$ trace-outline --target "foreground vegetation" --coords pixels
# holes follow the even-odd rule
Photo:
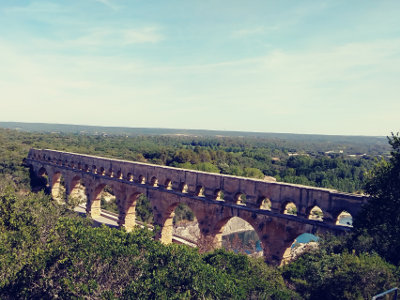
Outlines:
[[[78,152],[95,153],[107,156],[143,159],[154,162],[163,157],[159,152],[160,147],[165,149],[165,164],[186,164],[176,159],[189,153],[196,153],[200,156],[206,148],[211,158],[210,164],[219,168],[218,155],[237,159],[242,169],[254,167],[251,160],[242,160],[246,151],[274,151],[270,149],[244,147],[245,151],[232,152],[225,148],[228,141],[223,141],[220,149],[211,151],[204,145],[189,145],[185,139],[138,137],[132,140],[121,137],[100,137],[90,136],[37,134],[0,130],[0,299],[33,298],[69,298],[199,299],[367,299],[380,292],[399,284],[400,244],[399,236],[400,196],[400,140],[398,136],[391,136],[392,155],[390,160],[381,162],[367,174],[363,171],[366,180],[365,188],[373,198],[354,221],[354,232],[346,236],[323,238],[318,249],[301,256],[295,261],[281,268],[270,266],[259,260],[221,250],[208,253],[202,253],[182,245],[163,245],[153,239],[151,232],[137,228],[132,233],[106,227],[94,227],[91,221],[74,214],[65,206],[59,205],[42,192],[32,193],[29,186],[31,180],[28,170],[22,165],[22,161],[30,147],[53,148]],[[318,157],[304,156],[299,160],[325,160],[331,163],[336,160],[346,166],[345,158],[325,156]],[[284,170],[290,160],[282,149],[282,158]],[[148,155],[153,146],[155,153],[153,159]],[[230,141],[231,144],[240,143],[240,139]],[[203,162],[189,161],[192,166]],[[294,170],[298,171],[298,165],[292,165]],[[315,166],[309,165],[310,169],[315,172]]]

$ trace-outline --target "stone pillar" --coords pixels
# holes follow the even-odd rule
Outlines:
[[[170,244],[172,243],[173,229],[173,219],[175,215],[175,213],[174,211],[168,215],[164,221],[164,222],[161,228],[161,234],[160,239],[161,243],[166,244]]]

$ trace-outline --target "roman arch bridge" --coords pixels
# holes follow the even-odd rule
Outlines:
[[[252,225],[259,237],[266,261],[278,264],[297,236],[303,233],[321,233],[330,232],[339,233],[350,229],[338,224],[338,216],[345,211],[355,216],[367,198],[361,195],[349,194],[327,189],[224,175],[108,158],[50,150],[31,149],[25,161],[38,176],[47,175],[49,187],[53,190],[60,185],[60,178],[63,177],[67,195],[72,194],[79,184],[84,186],[87,199],[86,209],[88,214],[96,218],[101,212],[100,195],[106,185],[111,186],[119,202],[118,224],[125,227],[129,232],[135,226],[135,202],[141,194],[146,194],[151,204],[155,225],[159,225],[161,229],[158,238],[165,244],[171,243],[172,236],[174,209],[181,203],[188,205],[197,219],[203,242],[207,240],[215,247],[221,246],[223,226],[234,216],[240,217]],[[317,207],[319,214],[313,214]]]

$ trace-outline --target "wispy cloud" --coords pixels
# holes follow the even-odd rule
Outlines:
[[[119,10],[121,7],[117,5],[113,2],[110,0],[95,0],[95,1],[100,3],[112,9],[113,10]]]

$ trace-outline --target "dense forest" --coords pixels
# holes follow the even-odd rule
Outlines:
[[[400,138],[392,135],[389,146],[358,144],[327,144],[323,142],[288,141],[280,138],[151,135],[108,135],[100,134],[25,132],[0,128],[0,299],[34,298],[155,299],[319,299],[367,299],[376,294],[399,284],[400,219]],[[334,188],[344,191],[364,191],[371,195],[371,201],[355,219],[353,232],[341,237],[322,237],[318,248],[283,267],[270,266],[261,260],[223,250],[203,253],[183,245],[164,245],[154,240],[151,231],[137,228],[129,234],[122,229],[94,226],[91,218],[82,218],[64,205],[60,205],[42,192],[32,193],[29,169],[22,164],[30,147],[47,148],[112,157],[207,171],[259,178],[270,175],[284,181]]]
[[[286,140],[278,138],[194,136],[146,135],[129,136],[125,135],[90,135],[79,133],[45,133],[35,132],[31,133],[5,129],[0,129],[0,140],[4,145],[0,168],[4,168],[7,164],[7,160],[13,161],[14,156],[19,158],[24,157],[30,147],[45,148],[138,161],[189,169],[211,172],[258,178],[262,179],[266,176],[272,176],[278,181],[336,189],[345,192],[361,192],[365,183],[366,174],[372,167],[377,160],[387,157],[389,148],[378,143],[370,145],[356,141],[352,144],[348,141],[341,143],[334,143],[323,140],[318,142],[313,139],[308,141]]]

